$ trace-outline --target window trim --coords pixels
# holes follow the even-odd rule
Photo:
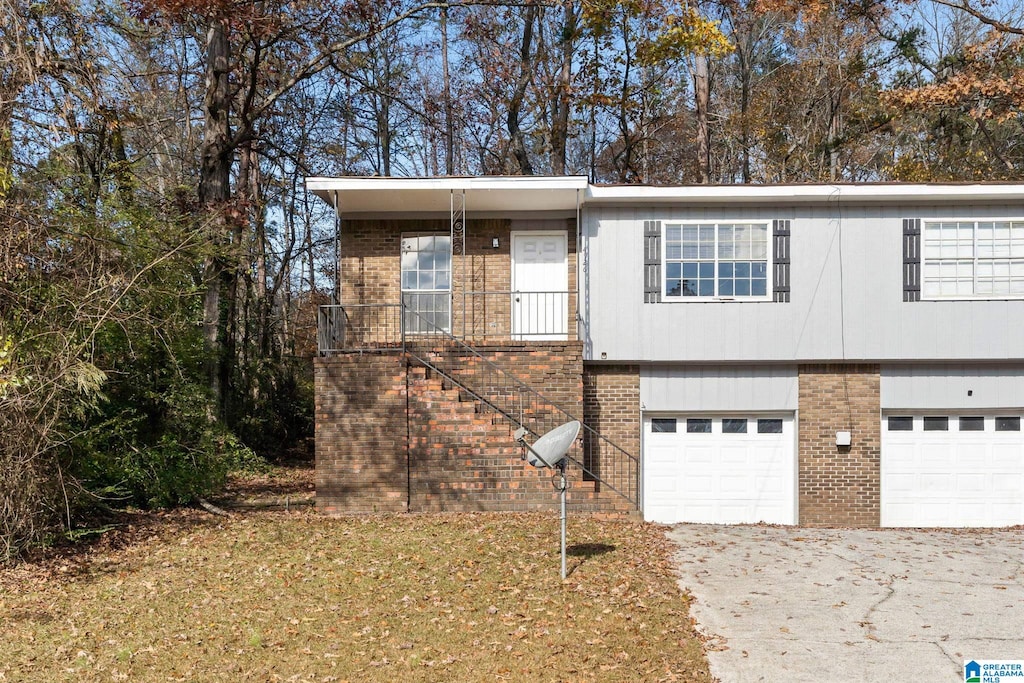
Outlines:
[[[971,258],[974,265],[973,272],[973,288],[976,292],[978,282],[977,229],[978,223],[996,223],[1001,222],[1024,223],[1024,216],[1002,216],[980,217],[975,216],[920,218],[919,253],[920,262],[919,301],[1001,301],[1024,300],[1024,292],[1016,294],[975,293],[967,295],[926,294],[927,279],[926,275],[928,264],[944,260],[967,260],[965,259],[951,259],[931,258],[927,256],[926,236],[928,226],[941,223],[974,223],[974,239],[972,247],[973,254]],[[983,262],[1006,259],[1010,257],[986,257],[979,259]]]
[[[669,220],[661,219],[660,255],[661,259],[660,282],[661,303],[747,303],[774,302],[774,245],[775,233],[772,219],[700,220]],[[719,281],[718,266],[719,262],[718,251],[718,228],[723,225],[755,225],[764,227],[766,234],[766,256],[765,260],[766,276],[766,291],[764,295],[693,296],[669,295],[667,288],[667,274],[670,261],[667,257],[667,231],[669,227],[699,226],[700,225],[713,225],[715,234],[715,254],[714,258],[715,270],[715,286],[717,291]],[[679,263],[685,259],[671,259],[671,263]]]

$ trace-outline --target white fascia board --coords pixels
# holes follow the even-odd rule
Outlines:
[[[427,214],[449,211],[452,192],[466,192],[466,212],[517,211],[558,211],[575,210],[579,199],[578,194],[589,185],[585,176],[548,177],[530,176],[486,176],[479,177],[400,178],[382,177],[340,177],[336,178],[314,177],[306,178],[306,188],[333,206],[336,198],[341,213],[370,214],[393,213]]]
[[[790,185],[678,186],[674,187],[626,186],[589,186],[584,202],[584,206],[691,204],[718,204],[759,203],[766,204],[843,202],[856,203],[924,202],[979,201],[1024,201],[1024,184],[894,184]]]

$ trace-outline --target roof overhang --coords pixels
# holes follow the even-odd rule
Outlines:
[[[587,177],[581,176],[543,177],[531,176],[488,176],[482,177],[398,178],[382,177],[342,177],[334,178],[314,177],[306,179],[306,188],[331,205],[337,205],[341,214],[446,214],[451,210],[453,194],[465,193],[467,214],[527,212],[575,212],[588,185]]]
[[[476,177],[401,178],[383,177],[312,177],[306,179],[306,188],[332,206],[336,205],[342,215],[382,215],[403,216],[446,215],[452,210],[452,195],[465,193],[465,210],[470,215],[492,214],[571,213],[581,206],[737,205],[854,204],[941,204],[955,202],[1024,202],[1024,184],[986,183],[905,184],[901,183],[754,185],[690,185],[682,186],[592,185],[585,176],[484,176]]]
[[[1024,200],[1024,184],[981,183],[917,184],[885,183],[862,184],[729,185],[659,186],[611,186],[589,185],[583,204],[589,206],[748,204],[799,204],[844,203],[871,204],[900,203],[911,204],[972,201],[981,202]]]

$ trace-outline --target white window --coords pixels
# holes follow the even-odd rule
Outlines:
[[[429,235],[403,238],[401,244],[401,278],[402,300],[405,306],[405,331],[413,333],[428,333],[450,329],[451,297],[451,240],[449,235]]]
[[[923,250],[922,287],[923,298],[1024,298],[1024,220],[1002,220],[998,221],[924,221],[922,231]]]
[[[664,262],[665,266],[664,299],[769,299],[771,294],[769,280],[770,265],[769,254],[769,227],[767,223],[719,223],[675,224],[667,223],[664,229]]]

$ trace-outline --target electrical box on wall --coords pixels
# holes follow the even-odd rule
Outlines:
[[[836,434],[836,446],[850,446],[852,442],[852,436],[850,431],[838,431]]]

